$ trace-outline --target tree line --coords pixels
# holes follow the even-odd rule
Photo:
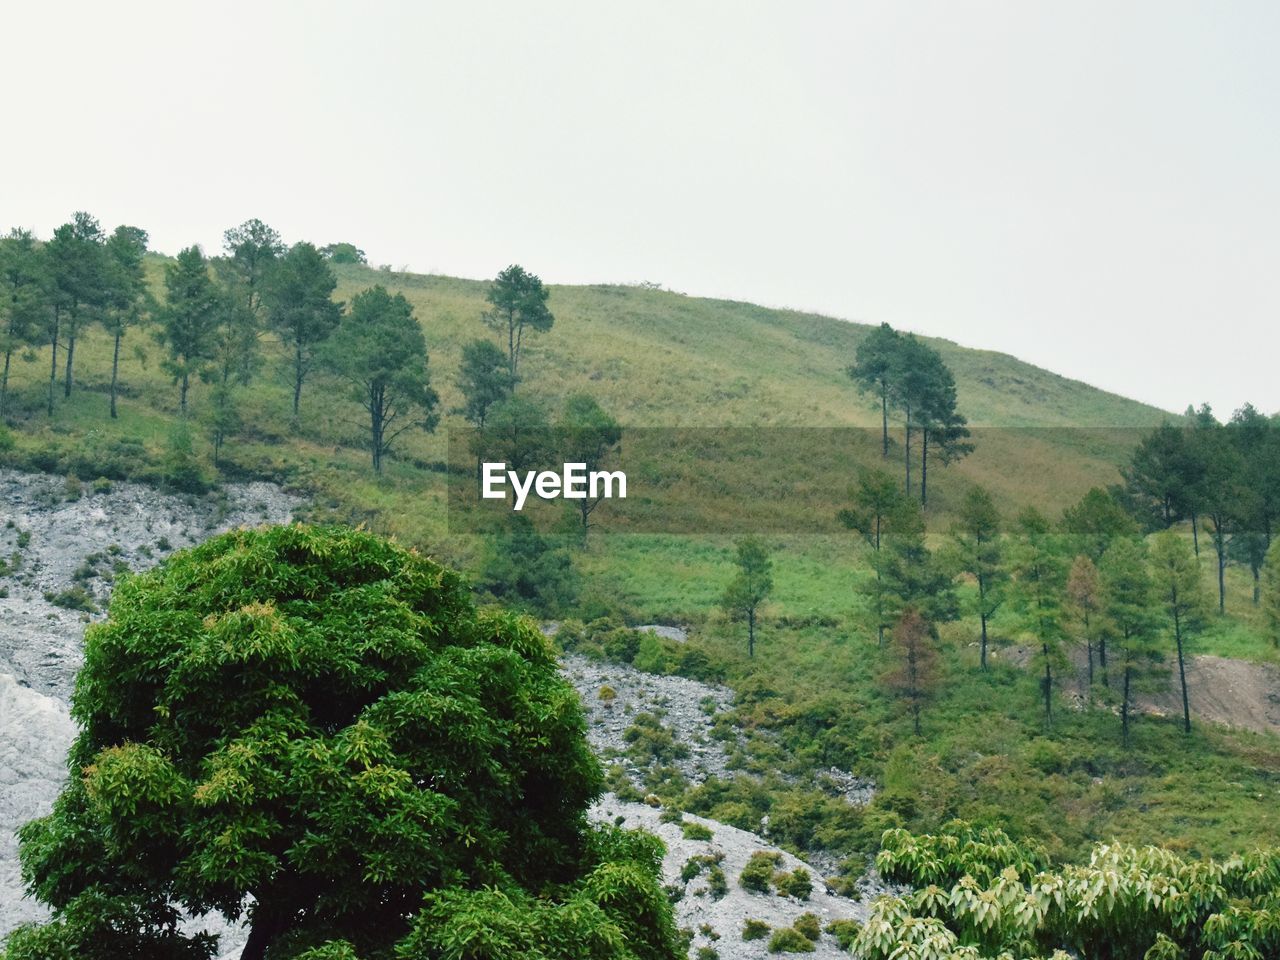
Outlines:
[[[255,218],[225,231],[220,255],[209,256],[192,244],[164,265],[160,288],[153,291],[145,269],[149,238],[146,230],[122,224],[109,234],[93,216],[80,211],[42,242],[30,230],[14,229],[0,239],[0,417],[10,412],[10,376],[15,360],[35,361],[47,350],[49,377],[44,403],[46,415],[53,417],[59,395],[69,399],[76,384],[76,345],[92,326],[104,330],[113,340],[108,407],[111,418],[119,417],[121,352],[133,330],[143,328],[162,351],[161,366],[176,388],[178,411],[185,422],[193,386],[209,386],[205,415],[216,466],[225,441],[243,429],[244,415],[238,391],[259,376],[268,353],[274,352],[287,374],[294,423],[301,417],[304,390],[318,371],[345,381],[365,413],[372,466],[378,473],[397,439],[410,428],[433,430],[439,421],[439,396],[432,386],[425,335],[408,299],[377,284],[354,295],[347,304],[337,300],[334,264],[367,262],[364,252],[351,243],[286,245],[277,231]],[[515,394],[530,336],[550,330],[555,320],[548,306],[549,291],[537,276],[514,264],[490,282],[481,319],[499,337],[474,340],[465,345],[457,381],[465,402],[457,412],[499,444],[502,435],[548,424],[542,407]],[[591,398],[581,394],[567,401],[562,424],[588,461],[602,458],[601,446],[616,443],[617,424]],[[596,503],[580,506],[583,530]]]
[[[891,411],[902,418],[903,489],[909,497],[913,491],[913,464],[918,456],[919,468],[919,498],[922,505],[928,504],[928,470],[931,458],[944,466],[973,452],[966,417],[959,412],[955,379],[939,352],[911,334],[903,334],[883,322],[858,345],[854,362],[846,371],[860,390],[877,398],[880,408],[882,423],[881,449],[883,459],[888,460],[892,443],[889,428]],[[913,442],[917,438],[919,443],[918,453],[913,453]]]

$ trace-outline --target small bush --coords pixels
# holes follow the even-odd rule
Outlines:
[[[714,948],[707,946],[703,946],[698,948],[695,956],[695,960],[719,960],[719,953]]]
[[[829,923],[825,931],[835,937],[839,943],[842,950],[849,950],[858,934],[861,925],[856,921],[849,919],[838,919]]]
[[[723,898],[728,892],[728,884],[726,876],[723,870],[718,864],[712,867],[708,876],[708,890],[713,900],[718,900]]]
[[[600,701],[605,703],[609,703],[613,701],[617,698],[617,693],[610,685],[603,685],[599,690],[597,696]]]
[[[704,864],[700,858],[696,857],[691,857],[686,861],[681,870],[680,878],[686,884],[698,876],[702,871]]]
[[[69,474],[66,478],[64,490],[64,496],[67,501],[78,501],[83,496],[83,485],[79,478],[73,474]]]
[[[16,541],[16,544],[19,549],[25,549],[30,544],[31,534],[29,530],[23,530],[18,533]]]
[[[713,837],[713,831],[705,825],[692,821],[683,823],[682,828],[683,836],[685,840],[710,841]]]
[[[769,933],[771,929],[769,925],[761,920],[748,918],[745,922],[742,933],[742,939],[745,941],[752,941],[765,938]]]
[[[77,610],[88,613],[96,613],[98,608],[92,597],[83,587],[74,586],[66,590],[56,593],[49,592],[44,595],[47,602],[64,609]]]
[[[166,536],[161,536],[156,542],[156,548],[162,552],[168,552],[173,549],[172,544]]]
[[[799,900],[808,900],[812,890],[812,882],[807,871],[802,868],[798,868],[791,873],[779,872],[773,878],[779,894],[792,897]]]
[[[793,922],[793,928],[804,935],[808,939],[815,942],[819,940],[821,933],[821,922],[819,917],[811,912],[805,912]]]
[[[813,942],[802,933],[794,928],[783,928],[774,932],[768,943],[767,949],[771,953],[797,953],[814,952],[815,948]]]
[[[775,870],[782,857],[777,852],[771,852],[757,851],[752,854],[742,871],[739,878],[739,885],[748,891],[766,894],[770,892]]]

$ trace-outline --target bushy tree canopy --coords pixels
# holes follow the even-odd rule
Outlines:
[[[175,907],[197,914],[214,908],[252,924],[244,957],[425,957],[674,958],[671,914],[656,880],[660,846],[651,837],[588,829],[584,810],[601,788],[601,773],[584,740],[584,720],[573,688],[559,676],[553,651],[531,623],[510,616],[477,612],[460,577],[423,556],[361,531],[294,526],[233,531],[173,557],[158,570],[120,582],[106,621],[90,629],[72,708],[81,730],[69,757],[71,777],[52,814],[21,829],[23,872],[32,893],[55,910],[50,924],[20,929],[7,944],[5,960],[57,957],[207,957],[214,944],[179,932]]]

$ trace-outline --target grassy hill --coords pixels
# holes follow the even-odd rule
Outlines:
[[[901,823],[926,830],[957,814],[1039,836],[1056,852],[1074,854],[1090,841],[1116,837],[1215,853],[1280,836],[1280,745],[1271,737],[1204,727],[1185,740],[1170,721],[1144,720],[1125,750],[1111,709],[1063,710],[1053,731],[1041,728],[1035,681],[1010,662],[976,673],[973,625],[964,620],[944,630],[946,682],[918,740],[881,686],[886,657],[868,639],[855,586],[867,574],[864,558],[849,534],[773,535],[777,586],[766,613],[757,659],[747,660],[740,628],[716,614],[716,601],[730,575],[731,540],[726,536],[612,535],[604,526],[574,558],[585,582],[579,616],[607,612],[631,622],[677,622],[692,626],[692,644],[740,694],[738,721],[762,735],[742,763],[768,777],[766,787],[682,795],[678,784],[657,784],[676,802],[739,825],[756,825],[760,815],[800,818],[788,840],[851,852],[869,850],[883,826]],[[595,285],[551,288],[555,328],[528,341],[521,390],[555,408],[571,391],[586,390],[626,425],[641,427],[846,427],[879,429],[879,407],[856,392],[844,371],[869,327],[832,318],[636,287]],[[381,479],[369,469],[361,411],[342,387],[317,374],[304,389],[301,423],[290,420],[290,394],[279,351],[266,342],[263,369],[242,395],[246,427],[226,445],[225,477],[270,477],[310,494],[316,518],[365,523],[474,571],[485,543],[447,527],[444,474],[448,430],[462,426],[455,380],[463,343],[483,335],[484,282],[339,267],[339,299],[379,282],[409,298],[427,337],[432,375],[446,415],[435,434],[409,434]],[[989,487],[1007,517],[1032,502],[1054,516],[1092,486],[1114,483],[1137,437],[1169,414],[999,354],[931,340],[956,375],[961,409],[977,429],[975,454],[935,476],[934,536],[946,528],[949,504],[972,482]],[[161,465],[177,414],[178,392],[159,366],[159,349],[144,330],[132,331],[123,351],[121,419],[106,416],[111,341],[92,329],[77,346],[77,390],[46,419],[47,352],[15,365],[14,461],[93,477],[103,472]],[[829,810],[804,778],[831,763],[874,776],[883,784],[882,798],[863,816]],[[1276,656],[1256,631],[1242,572],[1232,570],[1232,607],[1240,614],[1215,622],[1200,649],[1263,660]],[[197,384],[191,399],[199,453],[211,474],[210,447],[200,431],[209,389]],[[760,487],[798,468],[786,462],[761,465]],[[996,617],[996,639],[1008,638],[1008,626]],[[158,280],[162,261],[152,257],[149,268]]]

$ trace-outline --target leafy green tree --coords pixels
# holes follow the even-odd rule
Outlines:
[[[1198,473],[1190,449],[1187,430],[1166,422],[1144,437],[1135,450],[1131,462],[1123,472],[1129,497],[1137,505],[1149,528],[1164,528],[1182,519],[1191,517],[1195,510],[1195,489]]]
[[[1095,682],[1095,651],[1099,662],[1104,686],[1109,687],[1109,677],[1107,668],[1105,623],[1102,614],[1103,599],[1101,582],[1097,566],[1089,556],[1082,554],[1076,556],[1069,569],[1065,586],[1065,610],[1078,625],[1086,648],[1087,660],[1087,677],[1090,696]]]
[[[772,562],[769,549],[759,538],[745,537],[738,540],[735,545],[736,550],[735,563],[737,570],[721,597],[720,604],[722,610],[731,618],[745,620],[748,626],[748,655],[753,658],[759,608],[773,591]]]
[[[858,533],[869,550],[874,577],[866,589],[875,623],[878,645],[883,646],[886,633],[896,619],[890,600],[888,584],[885,576],[889,560],[888,542],[891,536],[900,530],[905,533],[915,522],[916,514],[900,486],[891,476],[880,470],[863,471],[850,493],[853,505],[838,512],[838,519],[845,527]]]
[[[483,431],[490,410],[497,404],[512,394],[514,384],[510,374],[508,360],[499,347],[487,340],[478,339],[465,344],[462,350],[461,368],[458,383],[464,398],[464,405],[459,411],[470,424]]]
[[[1158,677],[1160,658],[1158,622],[1159,614],[1145,544],[1137,538],[1121,538],[1110,546],[1099,568],[1105,593],[1105,612],[1112,629],[1112,659],[1121,676],[1121,714],[1123,738],[1128,743],[1133,700],[1138,688],[1147,685]]]
[[[1075,552],[1087,556],[1095,565],[1100,561],[1108,546],[1115,538],[1136,536],[1139,531],[1137,523],[1112,494],[1101,488],[1096,487],[1091,489],[1075,504],[1065,510],[1061,522],[1061,528],[1071,541]]]
[[[917,412],[921,435],[921,453],[920,498],[922,506],[928,504],[928,469],[931,457],[944,467],[968,455],[975,448],[969,440],[971,434],[967,427],[967,419],[959,412],[956,387],[953,374],[935,350],[929,352],[929,377],[924,394],[918,399]]]
[[[32,233],[26,230],[15,229],[0,240],[0,347],[4,352],[4,364],[0,379],[0,417],[6,412],[11,361],[15,353],[41,343],[46,325],[44,317],[47,313],[48,281],[46,263]]]
[[[219,264],[219,270],[231,293],[232,302],[241,307],[258,323],[263,307],[263,298],[270,279],[269,274],[287,250],[277,231],[256,218],[224,231],[224,258]]]
[[[513,513],[508,516],[505,529],[491,539],[483,561],[479,584],[501,601],[548,616],[558,615],[571,607],[579,593],[579,577],[568,552],[557,542],[540,534],[528,516]]]
[[[622,438],[622,430],[617,421],[601,407],[595,399],[584,393],[576,393],[567,398],[557,429],[557,439],[565,463],[582,463],[588,473],[604,469],[607,459],[616,449]],[[603,495],[592,497],[588,489],[586,497],[576,501],[582,538],[586,537],[592,513],[603,499]]]
[[[369,415],[371,461],[376,472],[382,473],[383,458],[403,431],[415,427],[433,431],[438,419],[435,410],[438,398],[429,381],[427,349],[424,336],[411,307],[402,294],[391,295],[383,286],[376,286],[354,296],[348,312],[324,348],[325,366],[354,385],[357,398]]]
[[[470,439],[472,450],[478,461],[505,462],[509,470],[522,471],[541,468],[550,457],[554,456],[554,441],[545,409],[539,403],[521,396],[513,395],[492,406],[489,411],[484,428],[473,432]]]
[[[146,231],[136,227],[120,225],[105,242],[107,261],[107,294],[102,323],[113,338],[112,368],[109,405],[111,419],[118,418],[117,402],[119,362],[121,343],[128,329],[139,324],[152,304],[143,269],[143,260],[147,250],[148,236]]]
[[[420,555],[362,531],[296,525],[229,532],[118,585],[107,620],[90,628],[72,709],[80,731],[68,758],[72,776],[50,815],[21,828],[22,872],[32,894],[53,909],[51,921],[14,932],[4,960],[86,957],[208,958],[215,944],[182,932],[178,913],[216,910],[250,924],[243,960],[434,956],[674,960],[678,953],[669,904],[658,883],[661,846],[653,838],[587,825],[586,808],[602,789],[602,770],[587,746],[579,698],[558,672],[555,652],[531,623],[500,613],[477,613],[462,578]]]
[[[936,632],[916,609],[909,607],[903,611],[891,634],[890,652],[895,662],[894,667],[885,676],[886,685],[904,703],[912,718],[914,732],[918,737],[921,732],[920,718],[923,708],[935,694],[938,684],[938,660]]]
[[[1191,723],[1186,675],[1186,646],[1190,638],[1203,627],[1205,601],[1200,567],[1191,548],[1185,540],[1172,531],[1164,531],[1155,538],[1150,555],[1153,582],[1158,601],[1174,637],[1179,674],[1185,732],[1191,733]]]
[[[485,322],[506,338],[509,372],[512,386],[518,381],[518,367],[526,331],[543,332],[550,330],[554,323],[554,318],[547,306],[549,291],[539,278],[518,265],[512,265],[499,273],[485,296],[490,308],[484,315]]]
[[[1247,566],[1253,578],[1253,600],[1255,607],[1260,603],[1262,567],[1272,543],[1275,526],[1280,515],[1280,429],[1275,421],[1261,414],[1249,403],[1234,414],[1226,428],[1241,459],[1242,476],[1241,481],[1248,491],[1240,512],[1240,528],[1232,543],[1232,559]]]
[[[337,281],[326,259],[313,245],[303,242],[294,245],[278,262],[270,274],[270,281],[264,290],[264,302],[270,324],[292,356],[293,390],[293,417],[298,418],[303,384],[313,365],[319,347],[337,327],[341,318],[341,306],[332,299]]]
[[[227,438],[239,432],[243,426],[243,420],[232,386],[225,383],[215,383],[210,395],[210,402],[205,417],[205,421],[213,440],[215,468],[219,466],[221,450]]]
[[[1274,542],[1264,564],[1262,576],[1262,608],[1268,633],[1274,646],[1280,647],[1280,547]]]
[[[339,264],[367,264],[367,258],[365,252],[351,243],[341,242],[327,245],[320,248],[321,254],[331,262]]]
[[[897,358],[902,336],[887,323],[881,323],[860,342],[855,353],[855,361],[846,371],[862,391],[875,394],[880,401],[882,416],[882,457],[887,460],[889,448],[888,416],[892,386],[897,369]]]
[[[77,212],[71,221],[58,227],[44,248],[51,280],[54,310],[54,319],[51,338],[52,353],[48,410],[52,416],[53,393],[56,376],[58,343],[60,335],[65,343],[64,398],[71,395],[75,349],[78,337],[84,326],[98,316],[109,288],[107,281],[108,266],[105,251],[105,236],[98,221],[87,213]]]
[[[1000,514],[991,495],[983,488],[975,486],[969,491],[961,505],[951,531],[955,563],[960,572],[973,579],[976,590],[972,603],[972,612],[977,616],[980,626],[980,666],[985,671],[988,666],[987,657],[989,641],[988,630],[989,622],[1003,603],[1008,574],[1004,564]]]
[[[1061,647],[1065,638],[1063,601],[1065,594],[1066,569],[1059,539],[1044,516],[1033,508],[1029,508],[1019,515],[1017,523],[1017,542],[1013,551],[1012,566],[1015,605],[1023,634],[1037,647],[1036,662],[1042,674],[1040,686],[1043,700],[1045,726],[1051,726],[1054,685],[1054,671],[1065,666],[1066,660]]]
[[[1247,484],[1244,461],[1225,428],[1212,419],[1197,426],[1193,433],[1192,447],[1199,472],[1199,481],[1196,487],[1197,514],[1207,522],[1216,559],[1219,613],[1225,613],[1226,586],[1225,575],[1228,565],[1235,554],[1234,543],[1237,536],[1248,529],[1249,518],[1255,514],[1254,494]]]
[[[210,275],[208,262],[198,247],[192,246],[181,251],[173,263],[167,265],[165,271],[165,303],[160,312],[158,338],[168,351],[164,366],[179,386],[181,414],[186,417],[188,394],[191,378],[205,373],[212,359],[217,327],[228,306]]]

